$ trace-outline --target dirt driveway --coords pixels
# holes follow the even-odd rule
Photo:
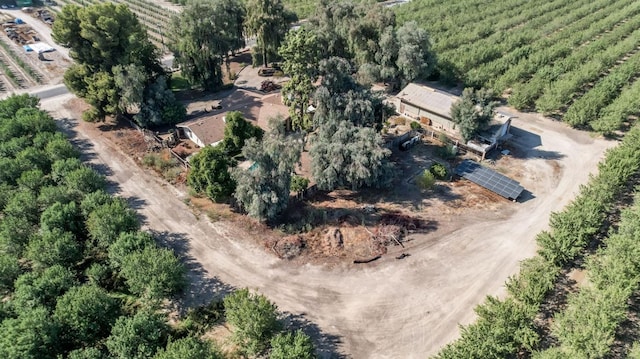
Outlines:
[[[210,223],[205,217],[197,218],[183,201],[186,195],[139,168],[90,126],[71,120],[63,121],[91,161],[106,171],[118,194],[128,198],[144,219],[146,227],[160,233],[166,232],[176,234],[165,240],[172,243],[186,256],[197,284],[192,287],[188,300],[219,294],[232,286],[253,288],[266,295],[298,320],[313,322],[307,327],[320,341],[320,355],[334,358],[338,353],[355,358],[425,358],[459,335],[458,323],[466,324],[474,319],[473,307],[482,301],[486,295],[503,295],[505,278],[517,272],[519,261],[535,254],[535,234],[545,228],[551,211],[559,210],[574,197],[580,184],[585,183],[606,149],[614,144],[568,128],[562,124],[533,116],[523,115],[512,122],[516,129],[515,143],[520,141],[528,150],[520,155],[529,157],[530,172],[524,173],[519,180],[532,193],[524,203],[510,204],[510,214],[493,217],[491,213],[477,213],[477,218],[466,216],[460,219],[466,226],[449,234],[430,234],[428,238],[414,238],[407,250],[412,255],[400,261],[388,256],[376,262],[355,268],[346,265],[335,268],[311,265],[298,266],[277,259],[245,238],[248,234],[223,222]],[[58,117],[68,118],[72,115],[61,106],[63,98],[45,100],[42,106]]]

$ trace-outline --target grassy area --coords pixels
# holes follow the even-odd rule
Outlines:
[[[176,72],[171,75],[170,88],[175,91],[180,90],[188,90],[192,88],[186,78],[183,77],[180,72]]]

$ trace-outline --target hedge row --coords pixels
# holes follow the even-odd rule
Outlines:
[[[569,295],[567,308],[555,317],[552,334],[559,339],[560,346],[534,355],[534,358],[560,357],[567,358],[601,358],[608,354],[615,338],[616,329],[626,316],[628,298],[640,287],[640,194],[636,194],[634,206],[622,212],[618,231],[606,240],[606,246],[588,259],[586,266],[589,282],[583,286],[579,292]]]

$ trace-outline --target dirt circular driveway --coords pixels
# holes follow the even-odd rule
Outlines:
[[[428,239],[415,238],[409,249],[411,256],[402,260],[388,256],[379,261],[356,268],[349,266],[333,268],[311,265],[297,266],[275,258],[245,238],[248,234],[224,222],[211,223],[204,217],[197,218],[184,202],[186,195],[141,169],[93,128],[72,119],[61,122],[85,151],[92,162],[105,168],[117,194],[130,199],[144,219],[145,227],[160,233],[173,233],[168,240],[186,257],[194,283],[186,299],[208,298],[234,287],[249,287],[266,295],[284,311],[289,312],[300,322],[311,321],[307,328],[318,339],[321,357],[331,357],[341,354],[355,358],[422,358],[433,353],[459,335],[458,325],[474,321],[473,308],[488,295],[504,295],[504,281],[518,270],[519,262],[535,253],[535,235],[546,227],[550,212],[559,210],[571,200],[601,159],[605,149],[616,144],[568,128],[564,125],[538,116],[522,114],[512,122],[517,131],[514,141],[527,149],[527,170],[522,176],[521,183],[534,194],[524,203],[509,204],[508,211],[480,213],[459,218],[461,228],[445,235],[432,234]],[[43,101],[43,107],[58,117],[70,119],[76,116],[61,106],[63,98],[55,98]],[[532,147],[531,138],[538,142]]]

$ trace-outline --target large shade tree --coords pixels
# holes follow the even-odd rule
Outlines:
[[[92,109],[82,115],[87,120],[102,120],[108,115],[117,115],[137,106],[155,106],[155,111],[163,114],[161,123],[174,122],[184,116],[184,112],[171,93],[166,91],[166,81],[161,80],[165,75],[158,59],[159,52],[149,40],[146,30],[132,11],[124,4],[103,3],[84,7],[73,5],[65,6],[57,17],[52,34],[54,41],[70,48],[70,56],[77,62],[65,72],[64,81],[69,89],[92,105]],[[148,101],[153,96],[163,96],[163,101]],[[145,90],[152,85],[156,86],[153,91]],[[167,110],[177,108],[177,111]]]
[[[302,147],[302,142],[293,137],[285,135],[284,125],[281,121],[260,141],[251,138],[246,142],[242,152],[243,156],[252,164],[249,169],[236,168],[233,173],[237,183],[235,198],[239,201],[250,216],[263,220],[271,220],[275,218],[287,207],[289,198],[292,173],[300,158]]]
[[[334,57],[321,62],[320,68],[323,76],[322,82],[315,95],[316,111],[314,115],[314,124],[318,129],[310,139],[311,145],[310,152],[313,177],[321,189],[328,190],[339,188],[383,187],[390,183],[391,176],[390,151],[384,147],[382,139],[376,129],[386,118],[388,111],[379,96],[355,83],[351,75],[349,63],[344,59]]]
[[[366,83],[381,81],[389,84],[392,89],[397,89],[407,83],[420,78],[425,79],[432,73],[436,60],[432,50],[428,35],[425,30],[419,28],[415,22],[408,22],[397,28],[393,11],[379,4],[362,3],[322,0],[315,13],[309,20],[309,27],[316,33],[321,44],[324,59],[334,56],[350,59],[357,68],[359,82]]]
[[[223,60],[228,59],[230,53],[244,47],[244,39],[242,30],[245,14],[242,4],[236,0],[216,0],[211,2],[199,1],[190,2],[179,15],[172,19],[171,27],[174,34],[173,40],[169,45],[175,55],[175,63],[180,66],[183,76],[193,85],[201,86],[207,90],[217,90],[222,84],[222,72],[221,67]]]
[[[95,119],[103,118],[107,115],[118,113],[120,109],[121,96],[115,85],[113,70],[116,66],[133,64],[145,70],[147,76],[156,76],[163,71],[157,59],[156,49],[149,40],[145,29],[126,5],[122,4],[105,3],[84,7],[72,5],[63,7],[54,24],[52,35],[56,42],[70,48],[70,56],[77,62],[65,74],[65,84],[75,93],[88,100],[93,107],[91,115]]]
[[[281,0],[248,0],[246,4],[247,12],[247,17],[245,21],[245,28],[248,35],[257,37],[257,43],[261,52],[263,66],[268,66],[269,54],[275,54],[285,37],[291,23],[297,20],[296,15],[285,8]]]

